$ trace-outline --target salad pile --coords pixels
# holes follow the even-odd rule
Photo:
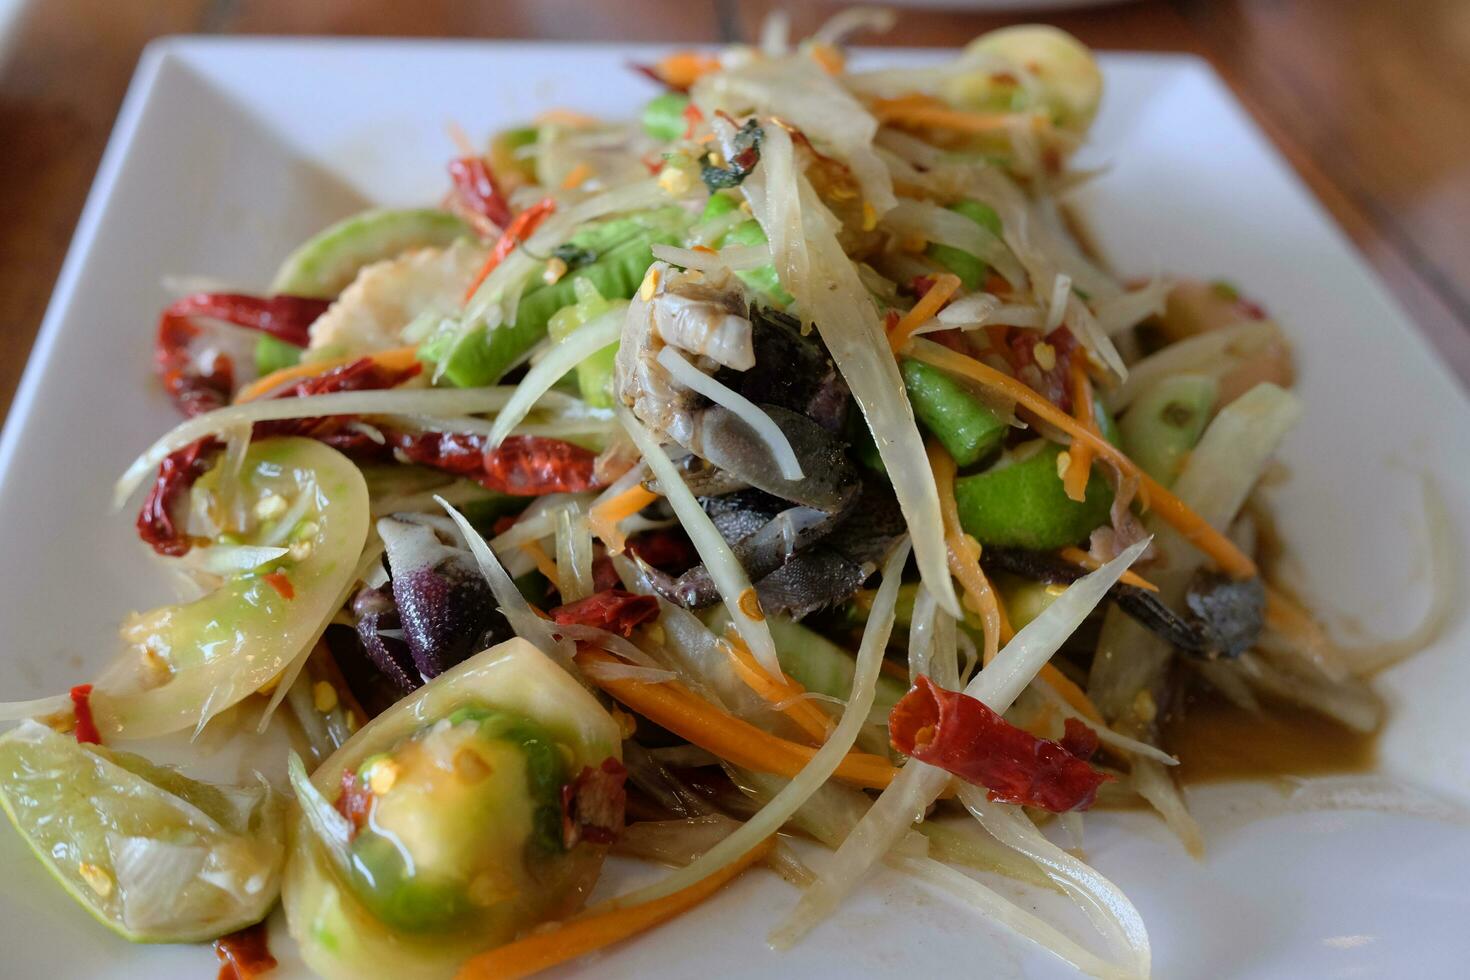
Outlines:
[[[918,69],[851,71],[840,43],[880,15],[847,13],[795,46],[775,23],[758,46],[673,54],[641,70],[662,88],[631,124],[556,109],[459,153],[436,207],[366,211],[332,226],[291,252],[265,292],[188,291],[163,310],[155,340],[158,380],[185,420],[141,454],[116,487],[119,506],[141,496],[138,536],[188,584],[189,598],[129,617],[116,664],[69,694],[0,708],[20,725],[0,739],[0,804],[56,879],[99,920],[133,942],[213,941],[236,976],[254,976],[272,963],[257,926],[278,904],[307,964],[326,977],[520,977],[635,936],[695,906],[752,865],[767,865],[794,887],[769,936],[779,948],[799,941],[882,864],[932,885],[1096,977],[1148,976],[1150,943],[1138,911],[1113,884],[1051,838],[1080,839],[1083,810],[1146,801],[1194,853],[1202,847],[1159,733],[1185,684],[1206,683],[1245,705],[1294,701],[1364,732],[1379,726],[1382,706],[1361,678],[1405,647],[1344,650],[1264,571],[1268,522],[1252,496],[1300,410],[1285,332],[1227,283],[1118,279],[1080,244],[1060,201],[1090,174],[1068,166],[1099,109],[1103,82],[1091,52],[1057,29],[1024,26],[981,36],[949,63]],[[249,742],[282,731],[292,742],[248,785],[207,784],[123,750],[133,740],[208,731]],[[1099,935],[1079,938],[958,869],[961,865],[1051,887],[1078,903]],[[600,875],[610,853],[674,868],[631,893]]]

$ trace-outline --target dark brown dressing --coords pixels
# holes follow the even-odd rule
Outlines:
[[[1321,714],[1281,701],[1263,701],[1259,714],[1238,706],[1210,688],[1195,687],[1182,698],[1182,706],[1166,716],[1162,729],[1162,745],[1181,760],[1174,774],[1185,784],[1233,780],[1359,772],[1373,768],[1377,760],[1377,733],[1358,733]]]

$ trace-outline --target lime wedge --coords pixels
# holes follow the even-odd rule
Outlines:
[[[193,942],[215,938],[262,920],[276,900],[284,851],[284,803],[268,786],[230,787],[198,782],[132,754],[79,743],[36,722],[27,722],[0,738],[0,805],[32,850],[63,887],[99,921],[132,942]]]

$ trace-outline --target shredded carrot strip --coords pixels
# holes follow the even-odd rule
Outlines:
[[[1073,359],[1071,370],[1073,413],[1078,425],[1094,433],[1099,431],[1094,417],[1092,391],[1082,357]],[[1092,449],[1084,444],[1074,444],[1069,449],[1069,460],[1063,479],[1065,493],[1070,500],[1081,502],[1085,500],[1086,487],[1090,474],[1093,457]]]
[[[1100,436],[1086,429],[1044,397],[1017,379],[967,356],[937,345],[928,344],[909,348],[908,354],[942,369],[971,379],[1006,396],[1069,435],[1075,444],[1087,444],[1098,457],[1107,459],[1121,471],[1139,479],[1141,501],[1194,546],[1216,562],[1222,570],[1237,578],[1248,578],[1259,574],[1255,563],[1228,539],[1164,487],[1141,470],[1130,458]]]
[[[646,489],[640,484],[636,484],[608,500],[594,506],[589,511],[588,520],[592,531],[606,546],[612,554],[621,554],[626,548],[626,537],[618,527],[620,522],[636,513],[657,499],[658,495]]]
[[[1047,683],[1071,706],[1086,718],[1099,724],[1106,724],[1100,711],[1081,688],[1052,664],[1048,663],[1039,672],[1038,677]]]
[[[814,43],[808,48],[808,53],[828,74],[839,75],[845,70],[845,58],[842,52],[832,45],[823,43]]]
[[[981,616],[984,627],[983,665],[988,665],[997,656],[1000,643],[1008,643],[1014,634],[1004,608],[980,566],[981,545],[971,536],[963,533],[959,523],[958,510],[953,493],[955,466],[953,459],[935,442],[928,445],[930,463],[938,490],[951,572],[961,583],[968,601]],[[1102,723],[1102,715],[1082,690],[1049,662],[1041,668],[1038,677],[1050,685],[1059,695],[1087,718]]]
[[[758,771],[794,778],[816,753],[817,749],[772,735],[716,707],[676,681],[651,683],[630,679],[610,679],[589,676],[593,683],[629,708],[667,730],[733,764]],[[899,771],[884,757],[852,751],[839,763],[835,777],[859,787],[879,789],[886,787]],[[597,662],[618,663],[615,657],[586,647],[575,655],[579,666]]]
[[[520,545],[521,550],[531,556],[541,574],[554,583],[559,581],[559,570],[555,561],[551,558],[537,541],[531,541]]]
[[[466,962],[456,975],[457,980],[517,980],[577,958],[652,929],[700,904],[769,853],[774,845],[773,837],[766,839],[737,860],[693,884],[663,898],[623,908],[611,902],[601,911],[594,909],[579,917],[477,955]]]
[[[592,167],[585,162],[579,162],[565,177],[561,186],[563,190],[572,190],[577,188],[594,174]]]
[[[703,75],[719,70],[721,66],[718,57],[694,51],[681,51],[670,54],[659,61],[655,67],[655,72],[666,84],[678,89],[687,89]]]
[[[740,637],[732,634],[726,637],[725,650],[738,677],[759,696],[772,705],[785,704],[780,710],[816,744],[820,745],[825,741],[831,727],[831,720],[824,712],[809,700],[800,699],[806,692],[804,687],[784,673],[778,679],[771,676],[755,659]]]
[[[534,121],[538,124],[549,124],[562,125],[577,128],[593,127],[601,124],[601,120],[595,116],[565,107],[555,107],[543,111],[536,116]]]
[[[960,286],[960,279],[952,274],[947,273],[938,276],[930,288],[908,312],[898,319],[889,334],[889,341],[894,352],[901,350],[917,328],[933,318]]]
[[[1092,555],[1074,546],[1068,546],[1058,552],[1059,556],[1072,563],[1092,571],[1102,567],[1102,563]],[[1158,586],[1129,569],[1120,576],[1120,582],[1152,592],[1158,592]]]
[[[982,113],[952,109],[936,98],[926,95],[912,94],[894,98],[877,98],[870,103],[870,108],[879,122],[887,124],[903,124],[948,129],[970,134],[983,134],[1007,131],[1020,121],[1037,128],[1045,123],[1045,117],[1040,115],[1009,113]]]
[[[294,365],[280,369],[260,378],[241,389],[235,398],[235,403],[240,404],[252,401],[295,382],[324,374],[331,370],[360,360],[363,354],[346,357]],[[413,365],[416,361],[417,347],[408,346],[375,352],[369,355],[375,363],[389,370],[401,371]]]
[[[961,584],[971,609],[981,617],[984,643],[983,662],[988,663],[995,657],[1002,642],[1008,642],[1010,630],[1002,605],[979,564],[981,548],[978,542],[964,531],[960,521],[953,489],[956,466],[952,458],[936,440],[927,445],[928,458],[938,492],[950,571]]]

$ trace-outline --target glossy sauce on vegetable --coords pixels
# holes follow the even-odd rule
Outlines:
[[[1304,776],[1367,771],[1376,764],[1378,732],[1362,734],[1316,712],[1278,701],[1264,701],[1261,714],[1241,708],[1211,689],[1195,688],[1183,697],[1183,705],[1165,717],[1162,732],[1164,748],[1181,759],[1175,773],[1184,784],[1292,776]]]

